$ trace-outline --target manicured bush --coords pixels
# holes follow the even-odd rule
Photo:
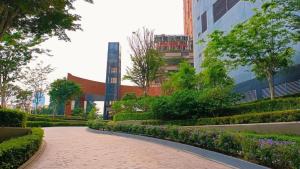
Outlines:
[[[28,115],[28,121],[49,121],[56,122],[68,120],[75,120],[77,121],[84,120],[82,121],[86,120],[82,118],[83,117],[77,116],[72,116],[68,117],[64,116],[56,116],[54,117],[50,115],[49,116],[47,115]]]
[[[109,121],[105,120],[97,119],[95,120],[89,120],[87,123],[88,126],[93,129],[98,129],[98,130],[102,128],[103,129]]]
[[[166,120],[187,119],[197,118],[203,107],[201,103],[198,98],[199,96],[199,92],[190,90],[185,90],[176,92],[171,96],[165,96],[158,98],[154,101],[152,110],[155,115],[158,119]]]
[[[209,118],[200,118],[196,120],[175,120],[169,121],[153,120],[149,120],[141,121],[141,124],[146,125],[172,125],[187,126],[208,125],[215,125],[236,124],[241,124],[260,123],[281,122],[283,122],[300,121],[300,110],[288,110],[284,111],[267,112],[261,113],[253,113],[238,115],[221,117]]]
[[[7,140],[0,144],[0,168],[3,169],[15,169],[22,165],[25,162],[38,150],[42,142],[43,136],[43,129],[33,128],[32,130],[32,134],[31,134],[13,139]]]
[[[15,109],[0,109],[0,127],[26,127],[26,119],[27,121],[26,113]]]
[[[84,126],[88,125],[86,123],[88,122],[84,121],[74,121],[69,120],[65,121],[54,122],[48,121],[28,121],[27,124],[28,127],[47,127],[64,126]]]
[[[231,115],[248,113],[253,112],[253,113],[262,112],[267,112],[284,110],[299,109],[300,109],[300,97],[292,97],[290,98],[280,98],[272,100],[263,100],[254,102],[246,103],[238,105],[223,109],[216,110],[215,113],[216,114],[220,116],[224,116]]]
[[[153,113],[119,113],[113,116],[113,118],[114,121],[119,121],[134,120],[146,120],[153,119],[155,118]]]
[[[230,124],[239,124],[258,123],[263,123],[278,122],[282,122],[299,121],[300,119],[300,110],[287,110],[285,111],[281,111],[262,113],[254,113],[239,115],[229,116],[225,117],[207,118],[201,118],[197,120],[196,125],[211,125]]]
[[[276,138],[272,139],[260,139],[255,137],[247,136],[234,132],[229,132],[216,130],[202,129],[187,129],[180,127],[173,126],[171,127],[153,126],[135,125],[131,124],[113,123],[110,122],[101,128],[113,131],[117,131],[148,136],[171,140],[200,147],[211,150],[221,152],[226,154],[240,157],[250,161],[274,168],[297,169],[300,167],[300,145],[296,142],[288,140],[276,140]]]
[[[151,110],[155,115],[158,119],[165,120],[179,120],[196,119],[202,117],[212,117],[216,116],[215,112],[216,110],[233,104],[236,100],[237,96],[229,92],[231,90],[223,88],[217,87],[215,88],[211,88],[203,90],[181,90],[174,93],[170,96],[165,96],[157,98],[153,101]]]

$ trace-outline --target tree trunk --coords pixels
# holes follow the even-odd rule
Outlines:
[[[270,72],[267,73],[267,78],[269,87],[270,97],[272,101],[275,97],[275,92],[274,83],[273,74]]]
[[[2,108],[6,108],[6,91],[7,93],[6,89],[7,91],[6,85],[2,82],[2,78],[0,81],[1,81],[0,84],[1,84],[0,87],[1,101],[1,106]]]
[[[1,91],[1,106],[2,108],[6,108],[6,95],[4,91]]]

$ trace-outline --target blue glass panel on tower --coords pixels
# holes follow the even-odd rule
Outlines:
[[[118,100],[120,96],[121,74],[121,53],[120,46],[119,42],[109,42],[108,47],[107,67],[106,76],[106,83],[104,108],[104,112],[103,117],[106,120],[110,118],[109,114],[113,101],[114,101]]]

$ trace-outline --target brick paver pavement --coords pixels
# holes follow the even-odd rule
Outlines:
[[[47,144],[44,153],[28,168],[33,169],[227,169],[229,167],[213,161],[197,156],[193,154],[165,146],[145,141],[111,135],[98,134],[87,131],[87,128],[81,127],[59,127],[57,128],[45,128],[45,140]]]

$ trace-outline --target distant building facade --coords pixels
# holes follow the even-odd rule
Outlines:
[[[220,30],[228,33],[236,24],[243,22],[247,20],[254,15],[253,8],[259,8],[262,4],[261,0],[254,3],[237,0],[193,0],[192,6],[193,14],[193,27],[194,49],[194,63],[197,72],[201,72],[201,65],[204,58],[203,52],[206,46],[206,43],[202,44],[198,44],[199,40],[206,40],[209,34],[216,30]],[[234,78],[237,85],[235,91],[245,94],[245,101],[250,101],[259,99],[269,97],[268,84],[264,81],[260,81],[256,79],[255,74],[251,71],[250,67],[241,67],[238,69],[230,72],[230,76]],[[300,93],[300,44],[295,46],[296,54],[293,60],[295,65],[289,69],[283,72],[280,72],[275,78],[275,95],[280,96],[289,94]]]
[[[179,67],[179,63],[183,61],[184,60],[191,64],[193,66],[194,62],[193,61],[193,43],[191,37],[184,35],[155,35],[155,48],[161,53],[162,53],[164,61],[165,61],[165,65],[162,69],[167,73],[174,72],[178,71]]]
[[[193,37],[193,25],[192,8],[192,0],[183,0],[183,4],[184,18],[184,34],[190,37]]]

